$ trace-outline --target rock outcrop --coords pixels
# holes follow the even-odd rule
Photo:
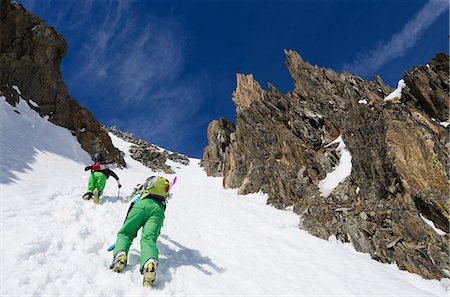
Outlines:
[[[96,152],[101,152],[110,160],[124,166],[125,162],[119,150],[114,147],[107,133],[93,116],[91,112],[82,107],[70,96],[62,79],[60,64],[67,50],[67,45],[62,35],[46,25],[41,19],[29,13],[19,4],[6,0],[0,0],[0,95],[5,97],[11,105],[15,105],[21,97],[29,103],[30,107],[37,111],[41,116],[48,116],[51,122],[70,130],[80,143],[82,148],[92,155]]]
[[[450,205],[448,198],[448,131],[432,118],[446,121],[448,113],[448,56],[440,54],[425,67],[417,67],[405,74],[406,87],[401,100],[383,101],[392,89],[383,83],[380,77],[367,81],[345,72],[338,74],[331,70],[311,65],[304,61],[295,51],[286,51],[287,65],[294,81],[295,89],[284,95],[271,84],[264,91],[251,75],[237,75],[237,87],[232,97],[237,111],[235,128],[221,120],[210,124],[208,131],[209,143],[205,150],[203,164],[208,175],[222,175],[225,188],[238,188],[241,194],[263,191],[269,195],[268,203],[280,208],[292,207],[300,217],[300,227],[319,237],[327,239],[332,235],[343,241],[352,243],[356,250],[367,253],[380,262],[395,263],[402,269],[419,274],[426,278],[448,278],[449,264],[448,252]],[[334,171],[344,160],[342,147],[336,149],[337,144],[328,145],[340,136],[352,160],[348,178]],[[322,188],[327,176],[331,171],[342,180],[326,196]],[[230,135],[221,143],[222,135]]]
[[[431,116],[442,121],[447,121],[449,116],[449,85],[450,83],[448,79],[449,75],[449,56],[440,52],[436,57],[432,59],[426,66],[418,66],[405,73],[404,78],[405,82],[409,88],[409,96],[410,100],[416,101],[419,106]]]
[[[220,118],[219,120],[215,120],[210,123],[208,127],[208,145],[204,151],[203,157],[200,164],[205,170],[208,176],[223,176],[227,162],[225,159],[227,155],[227,150],[231,142],[231,136],[235,129],[234,124],[228,121],[224,118]]]
[[[128,142],[133,143],[129,150],[130,156],[134,159],[140,162],[144,165],[156,172],[161,171],[167,174],[174,174],[175,172],[172,167],[166,164],[167,160],[170,160],[174,162],[179,163],[182,165],[189,165],[190,162],[188,157],[177,153],[170,152],[166,150],[160,148],[144,140],[134,138],[132,134],[121,131],[116,127],[112,127],[107,130],[112,133],[116,136]]]

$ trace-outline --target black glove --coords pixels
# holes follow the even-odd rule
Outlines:
[[[87,171],[89,170],[89,166],[86,166],[84,170]]]

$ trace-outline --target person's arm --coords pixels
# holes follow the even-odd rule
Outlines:
[[[91,170],[92,166],[91,164],[90,166],[86,166],[84,170],[86,171]]]
[[[114,178],[115,178],[118,184],[118,186],[120,189],[122,185],[121,184],[119,178],[116,173],[115,174],[112,170],[108,169],[107,170],[108,174]]]

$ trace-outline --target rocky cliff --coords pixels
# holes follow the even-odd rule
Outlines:
[[[262,191],[269,195],[268,203],[280,208],[292,207],[300,217],[299,226],[314,235],[326,239],[333,235],[342,241],[352,243],[356,250],[367,253],[380,262],[395,263],[402,269],[419,274],[426,278],[448,277],[449,267],[448,251],[450,203],[448,199],[448,129],[440,125],[438,121],[447,121],[449,85],[448,56],[441,53],[426,66],[417,67],[406,73],[404,79],[406,86],[401,97],[387,102],[383,99],[393,91],[378,76],[371,82],[345,72],[338,74],[331,70],[311,65],[304,61],[295,51],[286,51],[287,64],[295,85],[294,91],[283,94],[270,84],[265,91],[251,75],[237,75],[237,87],[232,96],[237,112],[235,125],[223,119],[211,123],[208,129],[208,145],[205,150],[202,162],[208,175],[222,176],[225,188],[238,188],[241,194]],[[327,191],[323,188],[334,178],[339,181]],[[347,163],[348,174],[342,174],[345,169]],[[337,138],[342,141],[335,144]]]
[[[112,133],[118,137],[124,140],[133,144],[130,148],[129,151],[131,157],[154,171],[161,171],[167,174],[174,174],[175,172],[172,167],[166,164],[166,161],[169,160],[178,163],[182,165],[189,165],[190,162],[188,157],[177,153],[170,152],[152,144],[144,140],[135,138],[132,134],[123,132],[116,127],[112,127],[107,130]]]
[[[107,159],[125,166],[125,162],[119,150],[114,147],[107,133],[89,111],[82,107],[70,96],[62,79],[60,64],[67,50],[67,45],[63,37],[52,28],[48,27],[43,21],[28,12],[19,4],[6,0],[0,0],[0,95],[5,97],[11,105],[15,105],[21,97],[29,103],[30,107],[37,111],[41,116],[48,116],[50,122],[69,129],[77,138],[83,149],[92,155],[96,152],[103,152]]]
[[[213,121],[209,124],[207,133],[208,137],[208,146],[205,148],[202,160],[201,160],[200,164],[205,170],[209,176],[223,176],[226,170],[225,165],[229,163],[224,159],[228,156],[227,153],[227,149],[231,142],[231,137],[235,135],[235,126],[224,118],[223,117],[218,120]]]

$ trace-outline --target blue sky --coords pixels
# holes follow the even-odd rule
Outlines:
[[[63,77],[71,95],[82,105],[92,111],[99,121],[108,126],[116,125],[123,130],[173,151],[184,153],[191,157],[200,157],[207,142],[206,134],[209,122],[222,116],[234,122],[235,110],[231,97],[236,84],[236,73],[253,74],[263,87],[270,82],[283,92],[291,91],[293,83],[285,64],[284,48],[296,50],[306,60],[313,64],[339,71],[346,70],[371,80],[374,74],[379,74],[385,82],[394,87],[405,71],[416,65],[425,64],[438,52],[449,52],[449,5],[447,0],[434,0],[422,1],[408,0],[282,1],[183,1],[29,0],[18,0],[21,4],[65,36],[69,48],[62,64]]]

